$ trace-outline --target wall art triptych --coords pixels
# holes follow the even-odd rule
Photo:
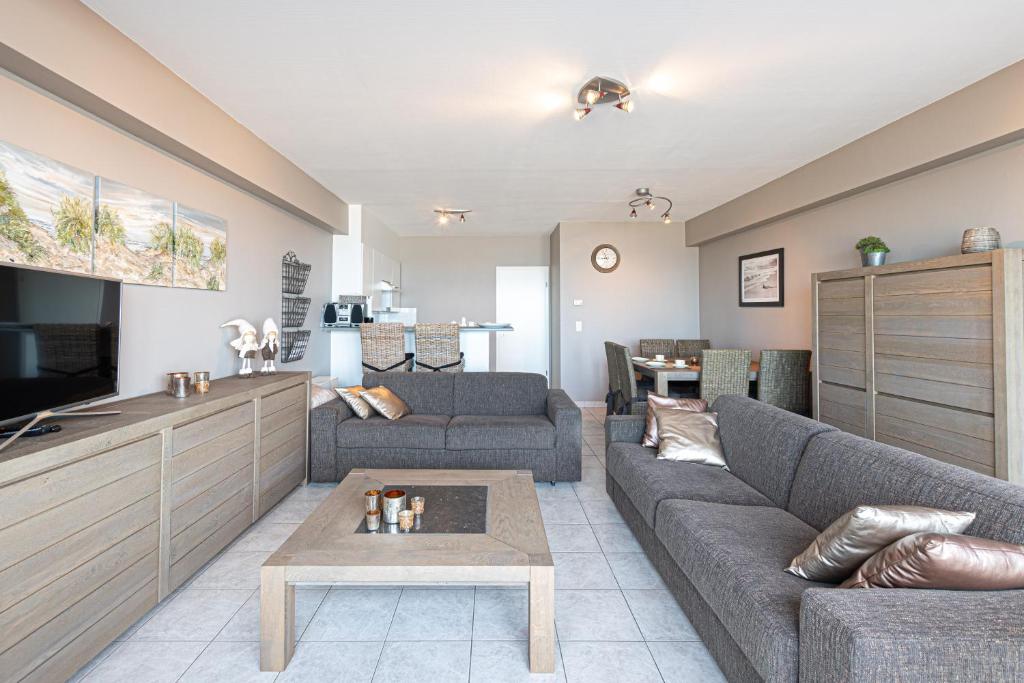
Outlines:
[[[107,178],[96,176],[0,140],[0,260],[78,273],[88,273],[121,279],[126,283],[224,291],[227,287],[227,223],[223,219]]]

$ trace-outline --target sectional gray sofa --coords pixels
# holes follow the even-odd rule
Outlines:
[[[386,386],[410,406],[412,414],[391,422],[377,415],[364,420],[357,418],[342,400],[333,400],[310,411],[310,455],[311,481],[338,482],[353,468],[530,469],[536,481],[579,481],[581,476],[582,436],[581,411],[562,390],[549,389],[544,375],[528,373],[424,373],[398,372],[365,374],[363,387]]]
[[[864,681],[1024,681],[1024,591],[985,592],[893,589],[839,589],[835,585],[807,581],[783,572],[790,560],[838,517],[859,504],[909,504],[978,513],[967,534],[1024,545],[1024,488],[873,441],[837,431],[831,427],[740,396],[722,396],[711,408],[719,413],[720,437],[731,472],[707,466],[656,460],[654,449],[642,447],[643,417],[611,416],[606,419],[607,491],[730,681],[803,681],[813,683]]]

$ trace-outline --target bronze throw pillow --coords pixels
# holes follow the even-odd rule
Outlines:
[[[841,584],[840,588],[922,588],[948,590],[1007,590],[1024,588],[1024,547],[984,538],[963,535],[926,532],[908,536],[890,545],[867,560],[854,574]],[[955,620],[956,615],[951,613],[950,618]]]
[[[717,413],[704,412],[700,413],[681,410],[668,410],[656,413],[659,439],[658,458],[669,460],[726,467],[726,463],[718,434]]]
[[[973,512],[954,512],[915,506],[866,506],[859,506],[844,514],[819,535],[803,552],[793,559],[786,572],[810,580],[830,582],[842,581],[867,559],[886,546],[908,535],[921,532],[959,533],[965,530],[976,517]]]
[[[361,392],[366,391],[364,387],[358,385],[349,387],[341,387],[334,389],[337,393],[345,402],[356,415],[362,419],[367,419],[373,411],[369,403],[360,396]]]
[[[693,412],[707,412],[707,402],[702,399],[680,398],[671,398],[648,392],[645,430],[642,441],[642,446],[657,448],[659,444],[656,416],[656,412],[663,410],[683,410]]]
[[[360,392],[360,396],[378,413],[389,420],[395,420],[407,415],[411,412],[407,405],[387,387],[379,386]]]

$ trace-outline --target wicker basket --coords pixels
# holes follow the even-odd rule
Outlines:
[[[282,327],[301,327],[304,323],[312,299],[305,297],[294,297],[282,296]]]
[[[1001,238],[999,233],[995,228],[987,227],[979,227],[965,230],[963,234],[961,248],[962,254],[974,253],[991,251],[1000,248],[1001,244]]]
[[[311,265],[299,261],[294,252],[289,251],[282,259],[282,293],[299,295],[303,293],[311,270]]]
[[[284,363],[294,362],[300,360],[304,357],[308,344],[311,332],[310,330],[286,330],[281,333],[281,362]]]

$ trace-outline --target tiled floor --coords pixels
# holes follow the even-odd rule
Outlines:
[[[603,409],[584,409],[584,479],[577,484],[536,485],[556,567],[557,672],[553,675],[529,675],[527,659],[527,595],[524,588],[301,588],[297,590],[297,650],[288,670],[280,675],[258,671],[258,567],[332,489],[316,485],[296,490],[188,583],[156,607],[75,677],[88,682],[232,681],[485,681],[489,683],[537,680],[597,683],[723,681],[720,672],[604,491]]]

